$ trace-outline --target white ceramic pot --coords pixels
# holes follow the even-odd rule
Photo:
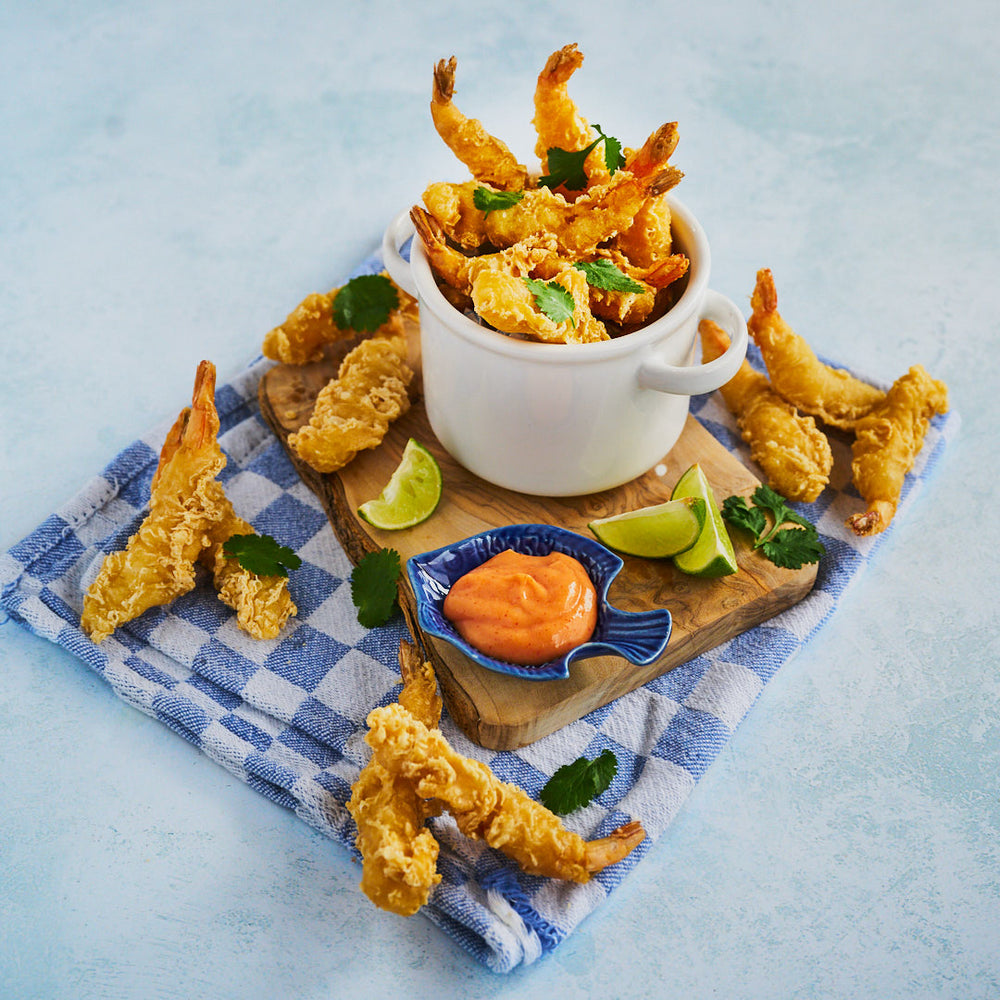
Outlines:
[[[401,213],[387,228],[382,244],[385,267],[398,285],[419,299],[423,393],[429,423],[442,446],[469,471],[492,483],[522,493],[550,496],[582,495],[614,487],[643,474],[667,454],[681,434],[689,408],[689,396],[716,390],[736,373],[748,349],[746,320],[733,302],[708,288],[710,253],[705,232],[684,205],[671,198],[674,250],[690,257],[687,286],[677,303],[662,318],[633,333],[603,342],[583,344],[545,344],[516,339],[483,326],[456,310],[439,291],[419,237],[413,240],[408,263],[399,251],[414,231],[407,212]],[[700,319],[711,318],[728,332],[732,345],[723,356],[707,364],[693,364]]]

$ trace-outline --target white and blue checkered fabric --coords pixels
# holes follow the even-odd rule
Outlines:
[[[162,721],[242,780],[354,852],[355,827],[345,807],[352,783],[367,758],[365,719],[372,707],[394,701],[399,691],[396,649],[406,630],[400,614],[384,628],[368,631],[357,623],[348,580],[351,567],[317,500],[301,481],[256,408],[256,385],[269,362],[258,359],[241,376],[216,393],[227,465],[221,477],[236,510],[257,528],[294,548],[304,561],[289,582],[299,612],[279,639],[259,642],[244,635],[207,580],[168,607],[152,609],[96,646],[78,628],[84,593],[105,554],[123,546],[142,519],[167,422],[130,446],[74,498],[0,558],[0,606],[9,618],[69,650],[101,675],[125,701]],[[641,862],[778,669],[813,636],[886,536],[856,540],[842,523],[861,504],[849,480],[849,453],[843,444],[834,470],[841,475],[815,504],[798,508],[817,524],[827,548],[813,592],[798,605],[530,746],[498,754],[473,745],[445,716],[441,727],[459,751],[483,761],[534,796],[559,765],[609,747],[619,759],[618,777],[597,801],[568,817],[566,824],[590,840],[631,819],[640,819],[650,836],[631,856],[581,886],[524,875],[500,854],[460,835],[447,815],[430,821],[441,844],[441,881],[423,913],[494,971],[505,972],[551,951]],[[955,415],[935,419],[906,487],[898,517],[903,517],[959,424]],[[694,398],[691,409],[712,434],[749,464],[748,454],[717,394]],[[358,271],[372,271],[378,261],[367,261]]]

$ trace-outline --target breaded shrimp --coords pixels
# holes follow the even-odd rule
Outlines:
[[[491,212],[484,220],[484,232],[489,241],[499,247],[508,246],[533,233],[545,231],[554,233],[561,247],[568,253],[579,257],[593,252],[597,246],[630,226],[637,212],[647,200],[674,188],[683,175],[667,162],[676,144],[674,124],[668,123],[651,134],[635,157],[631,169],[617,171],[606,183],[590,187],[585,194],[572,203],[546,188],[527,191],[519,203],[506,210]]]
[[[658,293],[686,273],[690,261],[682,254],[672,255],[651,268],[637,268],[616,251],[598,250],[593,259],[607,259],[640,288],[630,291],[606,290],[569,276],[562,281],[577,302],[572,325],[560,329],[540,313],[523,287],[514,289],[516,301],[501,303],[501,297],[511,289],[511,277],[537,277],[548,281],[557,279],[578,262],[560,255],[557,240],[546,234],[530,237],[502,251],[469,257],[448,243],[442,228],[435,218],[420,206],[413,206],[410,215],[435,274],[448,287],[469,298],[468,305],[478,311],[484,320],[502,332],[523,334],[546,340],[561,339],[567,342],[588,342],[607,338],[607,331],[598,322],[605,319],[622,324],[637,324],[645,321],[656,307]],[[473,287],[479,285],[478,295],[473,295]]]
[[[485,268],[474,275],[471,294],[474,310],[484,321],[502,332],[520,335],[548,343],[588,343],[610,339],[603,323],[593,315],[590,306],[590,290],[585,275],[565,262],[551,279],[539,279],[556,283],[569,292],[574,304],[572,318],[556,322],[538,307],[534,293],[522,276],[504,270]]]
[[[390,774],[373,755],[354,782],[347,808],[357,826],[356,845],[362,856],[361,889],[370,900],[382,909],[404,916],[412,915],[426,903],[433,888],[442,879],[437,870],[438,842],[424,824],[427,818],[439,811],[435,804],[419,797],[407,779]],[[438,727],[442,707],[433,670],[429,662],[424,662],[412,644],[401,642],[398,659],[404,684],[398,700],[411,715],[430,728]]]
[[[465,250],[477,251],[487,239],[484,228],[485,215],[474,203],[474,192],[479,185],[474,182],[455,183],[442,181],[432,183],[423,191],[422,200],[427,211],[439,224],[448,238]]]
[[[418,797],[440,799],[465,835],[482,840],[512,858],[526,873],[586,883],[593,873],[624,859],[646,836],[639,822],[629,823],[599,841],[588,842],[562,824],[559,818],[517,786],[499,780],[485,764],[457,753],[437,729],[430,728],[397,704],[374,709],[368,715],[369,733],[365,738],[388,773],[411,782]]]
[[[728,409],[735,415],[743,440],[749,444],[751,458],[764,472],[768,485],[789,499],[806,502],[814,502],[828,483],[834,457],[829,442],[811,416],[804,416],[774,392],[765,376],[744,360],[736,375],[719,390]],[[725,331],[711,320],[704,319],[699,325],[702,347],[702,362],[707,363],[722,355],[731,342]]]
[[[352,339],[358,335],[358,331],[348,326],[340,327],[333,316],[334,303],[341,288],[337,287],[327,293],[313,293],[307,296],[288,316],[282,324],[268,332],[263,341],[262,352],[267,358],[291,365],[302,365],[321,360],[325,344]],[[395,337],[404,334],[403,314],[413,301],[409,295],[393,283],[400,301],[400,307],[393,310],[385,323],[370,335],[377,338]]]
[[[237,613],[237,625],[255,639],[272,639],[277,637],[287,621],[297,610],[287,589],[287,576],[260,576],[242,567],[237,558],[228,556],[223,551],[226,542],[235,535],[256,534],[253,526],[236,514],[220,482],[206,483],[206,493],[212,497],[214,514],[206,529],[208,542],[198,555],[198,562],[212,573],[214,585],[220,599]],[[192,410],[186,407],[181,413],[167,436],[161,451],[158,467],[152,481],[151,490],[155,492],[164,469],[180,446]]]
[[[636,212],[630,225],[614,238],[611,244],[636,266],[647,267],[653,266],[672,252],[672,216],[667,192],[648,198]],[[662,126],[668,145],[661,155],[668,157],[672,155],[680,138],[676,121]],[[644,154],[644,149],[627,152],[625,168],[634,172],[637,168],[637,163]]]
[[[607,258],[627,277],[641,286],[641,291],[606,290],[592,285],[590,289],[590,303],[592,312],[601,319],[615,322],[622,325],[636,325],[647,321],[657,308],[660,301],[659,293],[686,274],[689,267],[689,260],[684,254],[676,254],[665,257],[649,267],[638,267],[617,250],[601,248],[597,251],[596,259]]]
[[[449,246],[437,221],[419,206],[414,206],[410,214],[434,270],[447,285],[470,297],[472,307],[483,321],[503,333],[520,335],[547,342],[580,343],[609,339],[606,329],[591,311],[591,291],[584,275],[572,266],[572,262],[559,256],[554,239],[544,236],[530,237],[502,251],[469,257]],[[572,318],[557,323],[539,309],[532,290],[524,279],[535,277],[547,281],[557,281],[573,297],[574,307]]]
[[[749,331],[761,351],[773,387],[779,395],[802,411],[820,419],[831,426],[849,430],[885,396],[881,390],[852,376],[846,371],[828,366],[820,361],[804,339],[793,331],[777,311],[777,295],[770,269],[758,270],[755,288],[751,300],[752,314],[748,322]]]
[[[309,423],[288,437],[288,444],[297,456],[319,472],[328,473],[344,467],[359,451],[379,446],[390,424],[409,409],[408,387],[414,375],[406,360],[408,347],[404,336],[390,338],[364,340],[344,357],[336,377],[319,391]]]
[[[409,214],[417,235],[420,239],[430,264],[438,278],[451,287],[466,293],[471,292],[470,264],[476,258],[465,254],[450,245],[441,224],[433,214],[419,205],[414,205]]]
[[[480,121],[466,117],[453,103],[456,60],[454,56],[447,60],[440,60],[434,68],[431,107],[431,114],[437,132],[461,162],[467,166],[477,182],[488,184],[500,190],[511,191],[521,190],[527,185],[528,169],[519,163],[505,143],[488,133]]]
[[[534,116],[532,120],[537,136],[535,153],[541,163],[543,175],[551,171],[548,159],[549,150],[555,148],[573,152],[584,149],[594,141],[595,136],[587,119],[582,115],[569,95],[567,84],[573,73],[582,65],[584,57],[573,42],[550,55],[538,77],[534,97]],[[610,176],[601,147],[597,146],[588,155],[584,164],[587,186],[606,182]]]
[[[881,402],[855,424],[856,438],[852,446],[852,474],[854,483],[867,505],[866,511],[849,517],[847,523],[858,536],[865,536],[880,533],[886,529],[896,512],[906,474],[911,470],[922,447],[931,417],[948,411],[948,393],[946,384],[931,377],[921,365],[915,365],[894,382]]]
[[[209,532],[218,512],[218,493],[213,484],[227,461],[217,443],[219,419],[214,403],[215,367],[206,360],[198,365],[190,411],[181,425],[175,424],[168,436],[173,452],[159,473],[149,501],[149,511],[136,533],[130,537],[125,549],[111,553],[104,560],[98,574],[85,595],[80,627],[98,644],[120,626],[136,618],[151,607],[163,605],[192,590],[196,582],[194,564],[210,541]]]
[[[323,346],[340,338],[341,332],[333,321],[332,308],[334,292],[328,294],[314,293],[307,296],[287,317],[284,322],[267,333],[263,341],[262,352],[266,358],[293,365],[302,365],[319,360],[322,356]],[[345,331],[344,336],[350,336],[353,331]]]
[[[424,205],[440,224],[448,237],[466,250],[475,250],[487,243],[501,249],[511,246],[530,236],[545,232],[552,233],[565,253],[576,256],[592,253],[598,245],[630,225],[635,214],[647,198],[671,190],[683,176],[677,169],[666,163],[671,141],[665,126],[649,137],[635,171],[619,170],[607,183],[593,187],[573,203],[546,187],[526,189],[521,200],[507,208],[486,212],[476,207],[474,200],[475,182],[460,184],[440,182],[428,186],[423,195]]]

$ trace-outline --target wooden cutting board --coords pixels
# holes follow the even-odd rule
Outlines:
[[[356,563],[366,553],[383,547],[396,549],[403,560],[494,527],[512,523],[549,523],[591,536],[586,524],[595,518],[664,501],[680,475],[694,462],[700,462],[720,502],[731,494],[750,495],[760,482],[690,415],[681,438],[659,466],[618,489],[576,498],[548,498],[519,494],[491,485],[468,472],[442,449],[428,423],[416,382],[412,409],[392,426],[381,447],[362,453],[338,473],[323,475],[301,462],[287,446],[287,436],[308,420],[316,394],[336,372],[341,359],[353,343],[330,346],[323,361],[300,367],[279,365],[264,374],[258,392],[263,417],[283,442],[304,483],[318,495],[348,556]],[[404,572],[400,585],[399,602],[413,637],[423,646],[436,671],[446,706],[454,721],[473,742],[493,750],[512,749],[534,741],[773,616],[802,599],[814,585],[816,564],[794,571],[776,567],[739,538],[734,538],[740,572],[717,580],[689,577],[675,570],[670,560],[627,558],[609,593],[611,604],[631,611],[666,606],[674,617],[672,635],[663,655],[651,665],[639,668],[618,657],[604,656],[573,663],[568,679],[539,682],[510,677],[484,669],[445,642],[423,634],[417,625],[414,598]],[[427,446],[440,463],[444,482],[443,500],[431,518],[414,528],[392,532],[379,530],[357,518],[356,508],[379,494],[397,465],[410,436]]]

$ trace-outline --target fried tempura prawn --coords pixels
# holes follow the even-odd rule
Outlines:
[[[419,797],[408,779],[391,775],[374,755],[361,771],[353,786],[347,807],[358,828],[356,845],[362,856],[361,889],[369,899],[382,909],[404,916],[412,915],[426,903],[433,888],[442,878],[437,871],[438,842],[424,825],[427,817],[439,811],[436,805]],[[398,700],[411,715],[430,728],[437,728],[442,706],[431,664],[421,659],[414,646],[403,641],[399,650],[399,663],[404,684]]]
[[[237,515],[220,482],[215,480],[206,485],[206,493],[211,497],[214,511],[211,522],[206,526],[206,543],[198,555],[198,562],[210,572],[219,598],[237,613],[237,626],[256,639],[272,639],[277,637],[289,618],[298,612],[287,589],[287,576],[260,576],[242,567],[237,558],[226,555],[223,550],[226,542],[235,535],[256,534],[254,526]],[[161,448],[159,463],[151,484],[151,491],[155,492],[164,469],[180,447],[192,408],[183,409]]]
[[[326,293],[311,293],[291,312],[283,323],[266,334],[261,349],[265,357],[291,365],[304,365],[321,359],[324,345],[357,337],[359,332],[350,327],[340,327],[334,318],[333,306],[340,287]],[[406,292],[394,285],[401,302],[400,308],[393,310],[386,322],[370,336],[377,338],[403,336],[403,313],[411,301]]]
[[[887,528],[897,509],[905,476],[911,470],[922,447],[931,417],[948,411],[947,385],[930,377],[922,366],[915,365],[894,382],[881,402],[855,424],[856,437],[852,447],[852,473],[854,483],[867,505],[866,511],[849,517],[847,523],[858,536],[865,536],[880,533]]]
[[[774,389],[785,399],[799,409],[837,428],[849,430],[884,397],[881,390],[852,376],[847,371],[833,368],[821,362],[804,339],[793,331],[777,311],[777,294],[770,269],[762,269],[758,271],[755,288],[751,298],[752,314],[748,322],[749,331],[760,349]]]
[[[535,154],[541,162],[543,173],[551,172],[548,157],[550,149],[556,148],[568,151],[578,151],[584,149],[594,141],[595,135],[589,123],[569,96],[568,82],[573,73],[581,66],[584,56],[573,43],[563,47],[550,55],[538,76],[534,96],[534,116],[532,120],[537,136]],[[584,164],[587,186],[606,182],[610,176],[602,149],[599,145],[589,153]],[[572,198],[574,192],[564,192]]]
[[[474,195],[476,182],[455,183],[437,182],[424,189],[424,206],[438,220],[448,237],[465,249],[474,250],[487,243],[502,250],[542,231],[553,234],[562,250],[571,255],[580,256],[594,251],[596,247],[630,225],[635,215],[646,199],[672,189],[684,175],[666,162],[673,142],[669,131],[665,125],[648,139],[635,170],[619,170],[606,183],[592,187],[573,203],[547,187],[527,188],[519,201],[508,208],[487,212],[475,206]]]
[[[744,360],[736,375],[718,390],[728,409],[735,415],[743,440],[749,444],[751,459],[760,466],[770,486],[790,500],[813,502],[828,483],[833,460],[830,442],[811,416],[804,416],[772,390],[767,378]],[[725,331],[707,318],[699,323],[703,363],[707,363],[722,355],[731,342]]]
[[[162,469],[150,497],[149,513],[123,550],[108,554],[85,596],[80,626],[98,644],[121,625],[136,618],[151,607],[163,605],[192,590],[196,582],[194,564],[208,540],[208,531],[218,512],[218,495],[212,484],[226,462],[216,439],[220,422],[214,404],[215,368],[205,360],[198,367],[190,412],[181,429],[175,423],[176,449]]]
[[[383,439],[391,423],[409,409],[408,387],[414,375],[406,360],[407,348],[405,337],[364,340],[346,355],[338,371],[338,376],[327,383],[317,396],[310,422],[288,437],[289,447],[304,461],[319,472],[333,472],[347,464],[359,451],[376,447]]]
[[[565,827],[556,815],[528,796],[522,788],[499,780],[485,764],[456,753],[437,729],[429,728],[399,705],[390,705],[374,709],[368,716],[369,732],[366,739],[378,760],[391,775],[409,780],[420,797],[440,799],[465,835],[483,841],[514,859],[526,873],[586,883],[592,874],[623,859],[644,839],[645,833],[638,821],[625,825],[607,837],[589,843]]]
[[[286,577],[256,576],[222,551],[226,541],[236,534],[254,534],[254,528],[235,513],[217,476],[227,462],[216,440],[220,424],[214,401],[215,367],[204,360],[197,371],[191,407],[183,409],[165,438],[151,485],[149,511],[138,532],[129,539],[125,549],[108,555],[85,597],[81,625],[96,643],[152,607],[165,604],[194,588],[196,561],[209,569],[221,600],[237,612],[237,625],[256,639],[275,638],[296,609],[288,592]]]
[[[674,254],[660,260],[650,267],[638,267],[618,250],[600,249],[595,257],[606,257],[625,275],[643,287],[641,291],[624,291],[603,289],[595,286],[590,286],[590,302],[592,312],[601,319],[616,322],[622,325],[636,325],[647,321],[657,308],[660,301],[659,293],[686,274],[689,267],[689,259],[683,254]]]
[[[554,238],[543,235],[529,238],[502,251],[470,257],[451,247],[437,221],[419,206],[414,206],[410,214],[434,270],[447,285],[468,296],[472,307],[482,320],[501,332],[519,335],[546,342],[583,343],[609,339],[608,331],[591,310],[591,289],[582,273],[572,266],[572,262],[560,256]],[[556,322],[540,310],[525,277],[558,282],[573,297],[574,309],[571,319]]]
[[[474,278],[472,286],[472,301],[475,311],[485,322],[506,333],[515,334],[548,343],[589,343],[610,339],[603,323],[593,315],[590,306],[590,289],[584,274],[566,263],[547,281],[556,283],[568,291],[573,300],[574,310],[570,318],[556,322],[539,308],[533,291],[521,276],[502,270],[484,269]]]
[[[521,190],[527,185],[528,169],[519,162],[504,142],[490,134],[478,120],[465,117],[453,103],[456,60],[454,56],[447,60],[440,60],[434,68],[431,113],[437,132],[461,162],[467,166],[477,182],[488,184],[500,190]]]

